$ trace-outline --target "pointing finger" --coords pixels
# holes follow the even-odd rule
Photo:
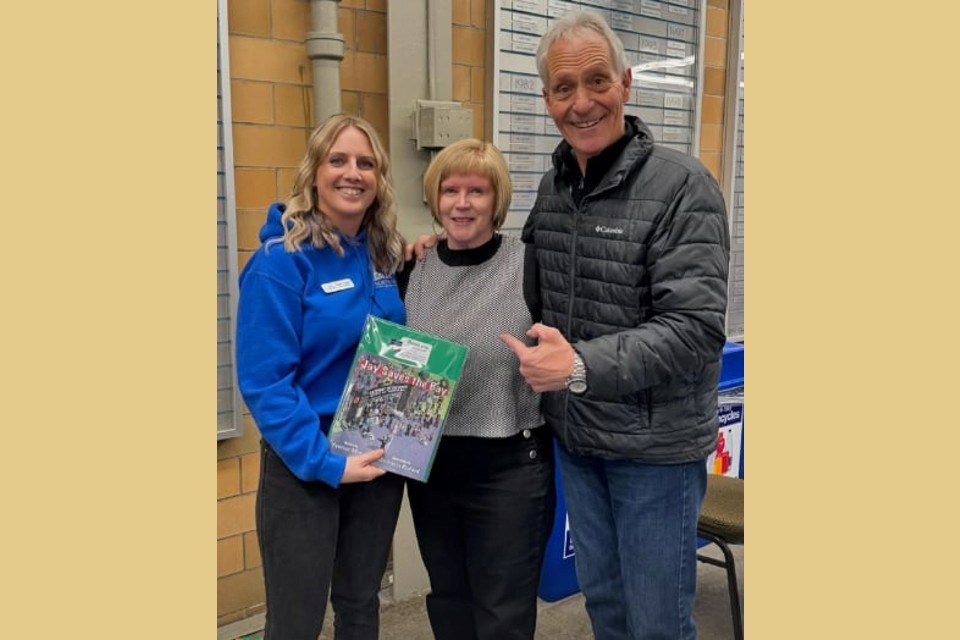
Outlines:
[[[515,337],[505,333],[498,336],[518,357],[522,357],[528,349],[527,345]]]

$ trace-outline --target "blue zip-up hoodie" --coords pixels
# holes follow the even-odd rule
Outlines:
[[[263,437],[298,478],[338,487],[346,464],[345,456],[331,451],[326,436],[341,396],[367,313],[404,324],[405,314],[394,275],[377,274],[370,260],[364,230],[351,240],[341,235],[343,258],[328,247],[318,249],[305,242],[299,251],[288,253],[282,243],[283,228],[281,218],[285,205],[274,202],[260,231],[261,246],[252,256],[240,275],[236,346],[237,375],[240,391]]]

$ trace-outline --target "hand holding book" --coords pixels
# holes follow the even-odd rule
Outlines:
[[[346,465],[341,480],[341,484],[369,481],[383,475],[386,471],[372,464],[382,458],[385,453],[383,449],[377,449],[361,454],[347,456]]]
[[[343,474],[358,472],[358,480],[371,479],[372,467],[426,482],[442,434],[443,428],[467,355],[467,346],[368,315],[349,375],[328,435],[331,449],[348,456],[348,467]],[[375,451],[383,451],[375,458],[359,458],[358,453],[367,455]]]

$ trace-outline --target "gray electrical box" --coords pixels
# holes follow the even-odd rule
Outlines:
[[[415,128],[417,149],[440,149],[462,139],[473,137],[472,110],[464,107],[458,102],[418,100],[415,115]]]

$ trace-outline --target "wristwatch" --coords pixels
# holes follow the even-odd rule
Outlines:
[[[586,371],[584,363],[579,353],[574,350],[574,363],[572,372],[566,381],[566,388],[572,393],[576,395],[581,395],[586,392],[587,388]]]

